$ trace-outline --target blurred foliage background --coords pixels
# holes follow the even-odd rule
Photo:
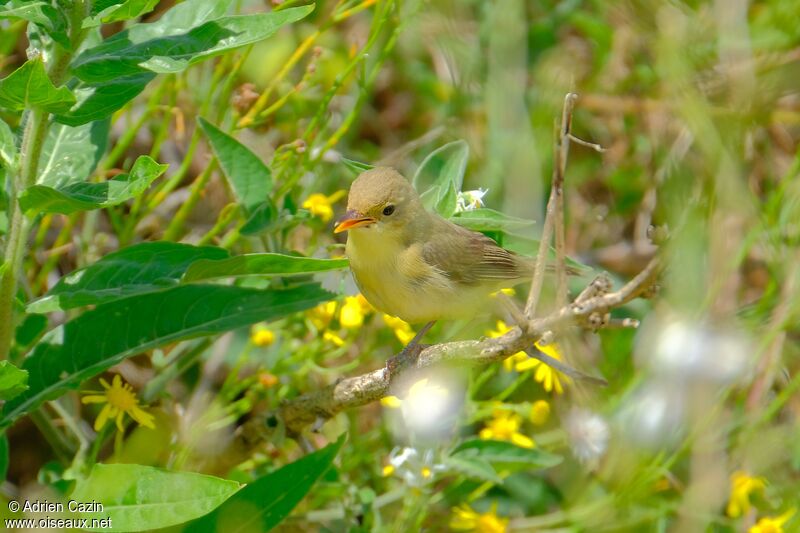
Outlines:
[[[604,388],[574,382],[516,355],[503,365],[425,376],[397,397],[339,415],[298,442],[277,429],[244,450],[236,444],[246,423],[289,398],[383,365],[413,334],[412,327],[375,311],[359,296],[346,271],[316,275],[338,297],[307,311],[209,338],[177,341],[127,358],[102,376],[109,388],[120,375],[145,415],[129,410],[125,425],[94,423],[102,408],[81,401],[85,393],[70,393],[45,409],[50,425],[24,418],[7,431],[10,460],[3,496],[62,498],[92,463],[132,463],[209,474],[246,483],[348,433],[337,461],[279,529],[287,531],[726,531],[800,531],[800,456],[798,346],[800,171],[800,3],[793,0],[692,2],[624,1],[319,1],[312,14],[265,39],[171,74],[162,74],[112,116],[109,130],[92,135],[99,161],[91,179],[100,182],[129,169],[138,156],[147,155],[170,167],[146,192],[120,205],[67,215],[49,214],[35,219],[24,265],[24,290],[29,301],[43,295],[67,274],[131,245],[154,239],[217,246],[235,253],[276,252],[320,258],[341,257],[343,239],[332,233],[332,221],[345,210],[345,192],[355,175],[347,160],[394,166],[410,177],[433,150],[462,138],[470,149],[463,190],[486,190],[484,206],[538,223],[513,230],[525,245],[540,231],[552,168],[555,127],[566,92],[578,92],[573,134],[606,149],[602,154],[575,143],[570,152],[565,185],[567,252],[573,258],[624,283],[659,251],[668,264],[656,299],[634,301],[613,315],[643,320],[640,329],[610,328],[559,338],[558,355],[609,380]],[[273,189],[260,215],[242,213],[197,120],[201,116],[251,149],[270,169]],[[436,325],[427,343],[502,334],[508,317],[498,315]],[[0,67],[5,77],[26,61],[26,20],[0,19]],[[20,361],[43,332],[75,315],[65,311],[27,316],[17,332],[14,356]],[[522,451],[512,457],[456,453],[460,442],[506,440]],[[299,3],[240,1],[230,11],[243,14],[289,8]],[[415,425],[415,412],[438,405],[435,437]],[[174,4],[163,0],[140,18],[154,22]],[[659,248],[651,242],[651,225],[670,235]],[[282,282],[245,277],[243,286],[264,287]],[[95,377],[81,384],[80,391],[106,391]],[[123,30],[128,21],[102,25],[106,37]],[[16,132],[21,119],[0,109],[0,115]],[[76,454],[75,430],[90,447]],[[0,232],[10,222],[0,212]]]

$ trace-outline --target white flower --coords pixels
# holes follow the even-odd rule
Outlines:
[[[476,190],[458,192],[456,212],[470,211],[484,206],[482,198],[488,193],[488,189],[480,188]]]
[[[428,483],[432,481],[436,472],[444,471],[446,469],[445,465],[434,462],[434,455],[432,449],[427,449],[421,454],[416,448],[410,447],[396,447],[391,452],[388,459],[388,463],[384,468],[384,475],[396,475],[405,481],[409,486],[418,487]]]

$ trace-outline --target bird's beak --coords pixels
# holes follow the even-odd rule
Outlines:
[[[369,225],[376,222],[376,218],[364,216],[354,210],[348,210],[343,218],[339,220],[334,230],[334,233],[338,233],[355,228]]]

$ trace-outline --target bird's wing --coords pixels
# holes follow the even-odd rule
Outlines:
[[[436,268],[453,281],[461,283],[472,284],[483,282],[509,280],[518,280],[530,276],[532,266],[523,258],[499,246],[491,239],[482,234],[463,228],[443,219],[439,219],[431,238],[423,245],[422,256],[425,262]]]

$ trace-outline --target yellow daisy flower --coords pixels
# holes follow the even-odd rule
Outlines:
[[[350,329],[356,329],[362,325],[365,317],[372,309],[370,305],[362,295],[358,294],[357,296],[350,296],[346,297],[339,314],[339,319],[341,326]]]
[[[346,190],[340,190],[328,196],[320,193],[315,193],[311,195],[302,203],[302,207],[309,210],[311,214],[319,218],[326,223],[333,218],[333,210],[332,205],[346,194]]]
[[[531,438],[519,432],[522,422],[522,417],[513,412],[499,409],[494,411],[494,416],[479,433],[480,438],[486,440],[497,440],[508,441],[520,447],[528,448],[532,448],[536,445]]]
[[[751,509],[750,498],[751,493],[764,489],[766,483],[765,479],[760,477],[756,478],[749,475],[743,471],[736,471],[731,475],[730,480],[731,485],[729,501],[726,510],[727,515],[733,518],[736,518],[745,514]]]
[[[766,517],[762,518],[753,526],[749,529],[749,533],[784,533],[783,525],[790,520],[797,510],[793,508],[777,517]]]
[[[530,357],[524,352],[520,351],[507,358],[503,361],[504,367],[507,371],[515,370],[521,372],[535,368],[534,379],[543,385],[544,389],[548,392],[555,391],[558,395],[563,393],[563,384],[569,383],[571,379],[538,360]],[[555,344],[542,345],[537,342],[534,346],[545,354],[560,361],[564,359]],[[487,332],[487,336],[491,338],[496,338],[502,336],[512,328],[499,319],[496,324],[496,328]]]
[[[328,326],[335,313],[337,305],[336,301],[330,301],[318,305],[306,312],[308,318],[317,330],[323,330]]]
[[[533,424],[538,425],[542,425],[546,422],[549,417],[550,411],[550,406],[548,402],[544,400],[538,400],[531,406],[530,415],[530,419]]]
[[[155,428],[153,415],[148,413],[139,407],[138,400],[130,384],[123,383],[119,375],[115,375],[110,386],[104,379],[100,377],[100,383],[107,390],[103,392],[90,394],[82,398],[82,403],[86,404],[97,403],[105,403],[96,420],[94,426],[95,431],[100,431],[109,419],[115,419],[119,431],[125,430],[122,424],[123,416],[127,414],[140,425],[153,429]]]
[[[453,508],[453,515],[450,521],[450,528],[457,530],[471,531],[479,533],[506,533],[509,519],[499,517],[496,513],[497,506],[495,503],[489,512],[481,514],[474,510],[466,504],[462,504],[457,507]]]
[[[263,327],[259,327],[257,328],[253,328],[250,339],[252,343],[256,346],[261,347],[265,347],[273,344],[275,339],[275,335],[273,331],[267,328]]]

